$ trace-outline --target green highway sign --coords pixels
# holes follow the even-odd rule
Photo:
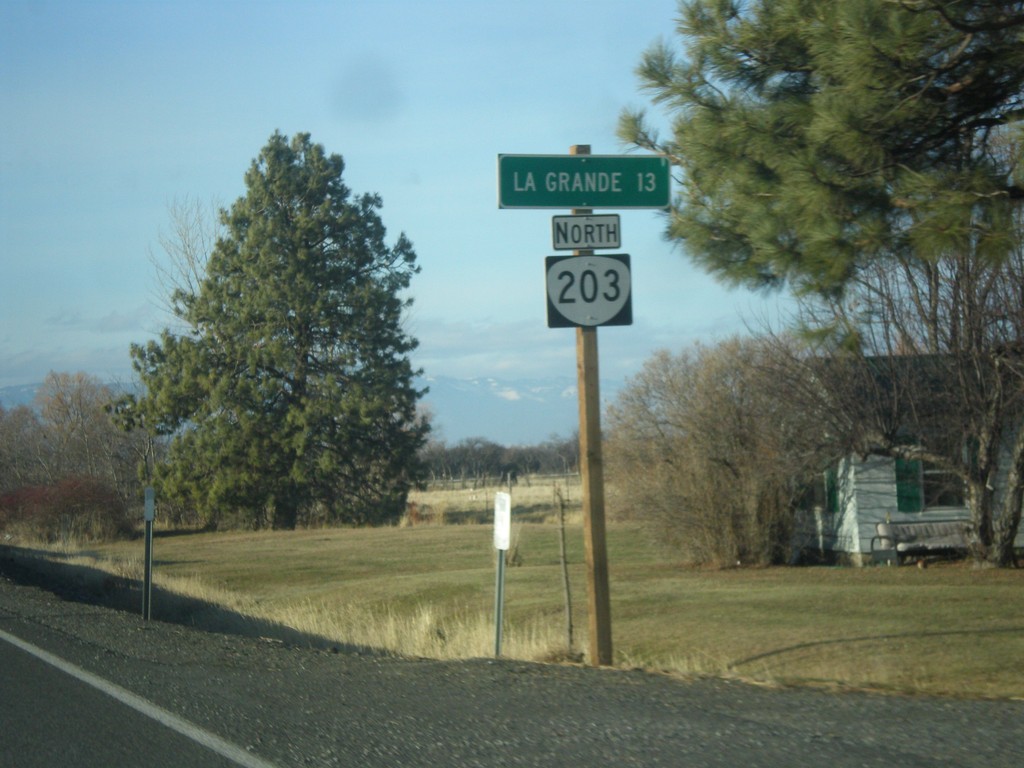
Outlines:
[[[498,156],[499,208],[634,208],[667,209],[670,204],[670,170],[667,158],[654,155],[535,155],[502,154]]]

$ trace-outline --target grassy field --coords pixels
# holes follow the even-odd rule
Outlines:
[[[527,477],[513,488],[516,520],[523,522],[556,522],[558,501],[559,495],[566,507],[567,518],[580,523],[582,513],[580,480],[578,476],[563,477]],[[508,488],[491,486],[476,489],[467,483],[465,487],[421,491],[412,493],[411,499],[417,506],[418,513],[427,521],[439,524],[489,523],[493,518],[494,492]]]
[[[703,570],[681,567],[631,526],[610,525],[608,536],[616,664],[692,675],[723,675],[775,684],[817,684],[961,696],[1024,698],[1024,571],[979,570],[951,564],[927,568],[794,568]],[[461,658],[493,655],[494,556],[491,526],[474,521],[488,517],[495,492],[466,490],[417,499],[449,523],[374,529],[305,530],[288,533],[163,534],[155,541],[156,583],[167,590],[186,592],[238,611],[341,642],[419,656]],[[513,539],[522,565],[507,568],[504,655],[540,661],[568,657],[556,525],[551,524],[553,487],[515,488],[514,519]],[[586,602],[578,487],[566,489],[575,519],[568,532],[577,651],[586,650]],[[139,578],[142,542],[107,545],[82,554],[76,562]]]

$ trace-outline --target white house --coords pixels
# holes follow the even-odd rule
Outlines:
[[[895,459],[886,456],[870,455],[865,458],[850,457],[839,462],[835,470],[826,473],[811,508],[803,512],[796,545],[805,554],[860,565],[897,560],[895,552],[898,538],[918,537],[907,542],[906,552],[965,548],[963,535],[970,518],[960,480],[949,473],[933,469],[923,462]],[[1016,537],[1016,547],[1024,550],[1024,524]],[[1001,484],[996,484],[997,506],[1001,501]]]

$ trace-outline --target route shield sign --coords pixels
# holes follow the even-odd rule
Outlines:
[[[503,154],[498,156],[499,208],[637,208],[668,209],[670,202],[670,172],[668,158],[653,155],[524,155]]]
[[[627,254],[572,256],[546,256],[547,318],[548,327],[632,325],[630,258]]]

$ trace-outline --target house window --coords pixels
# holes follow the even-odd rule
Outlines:
[[[964,506],[964,489],[962,480],[955,474],[926,462],[916,460],[896,459],[895,465],[897,496],[897,509],[901,512],[920,512],[931,508]]]

